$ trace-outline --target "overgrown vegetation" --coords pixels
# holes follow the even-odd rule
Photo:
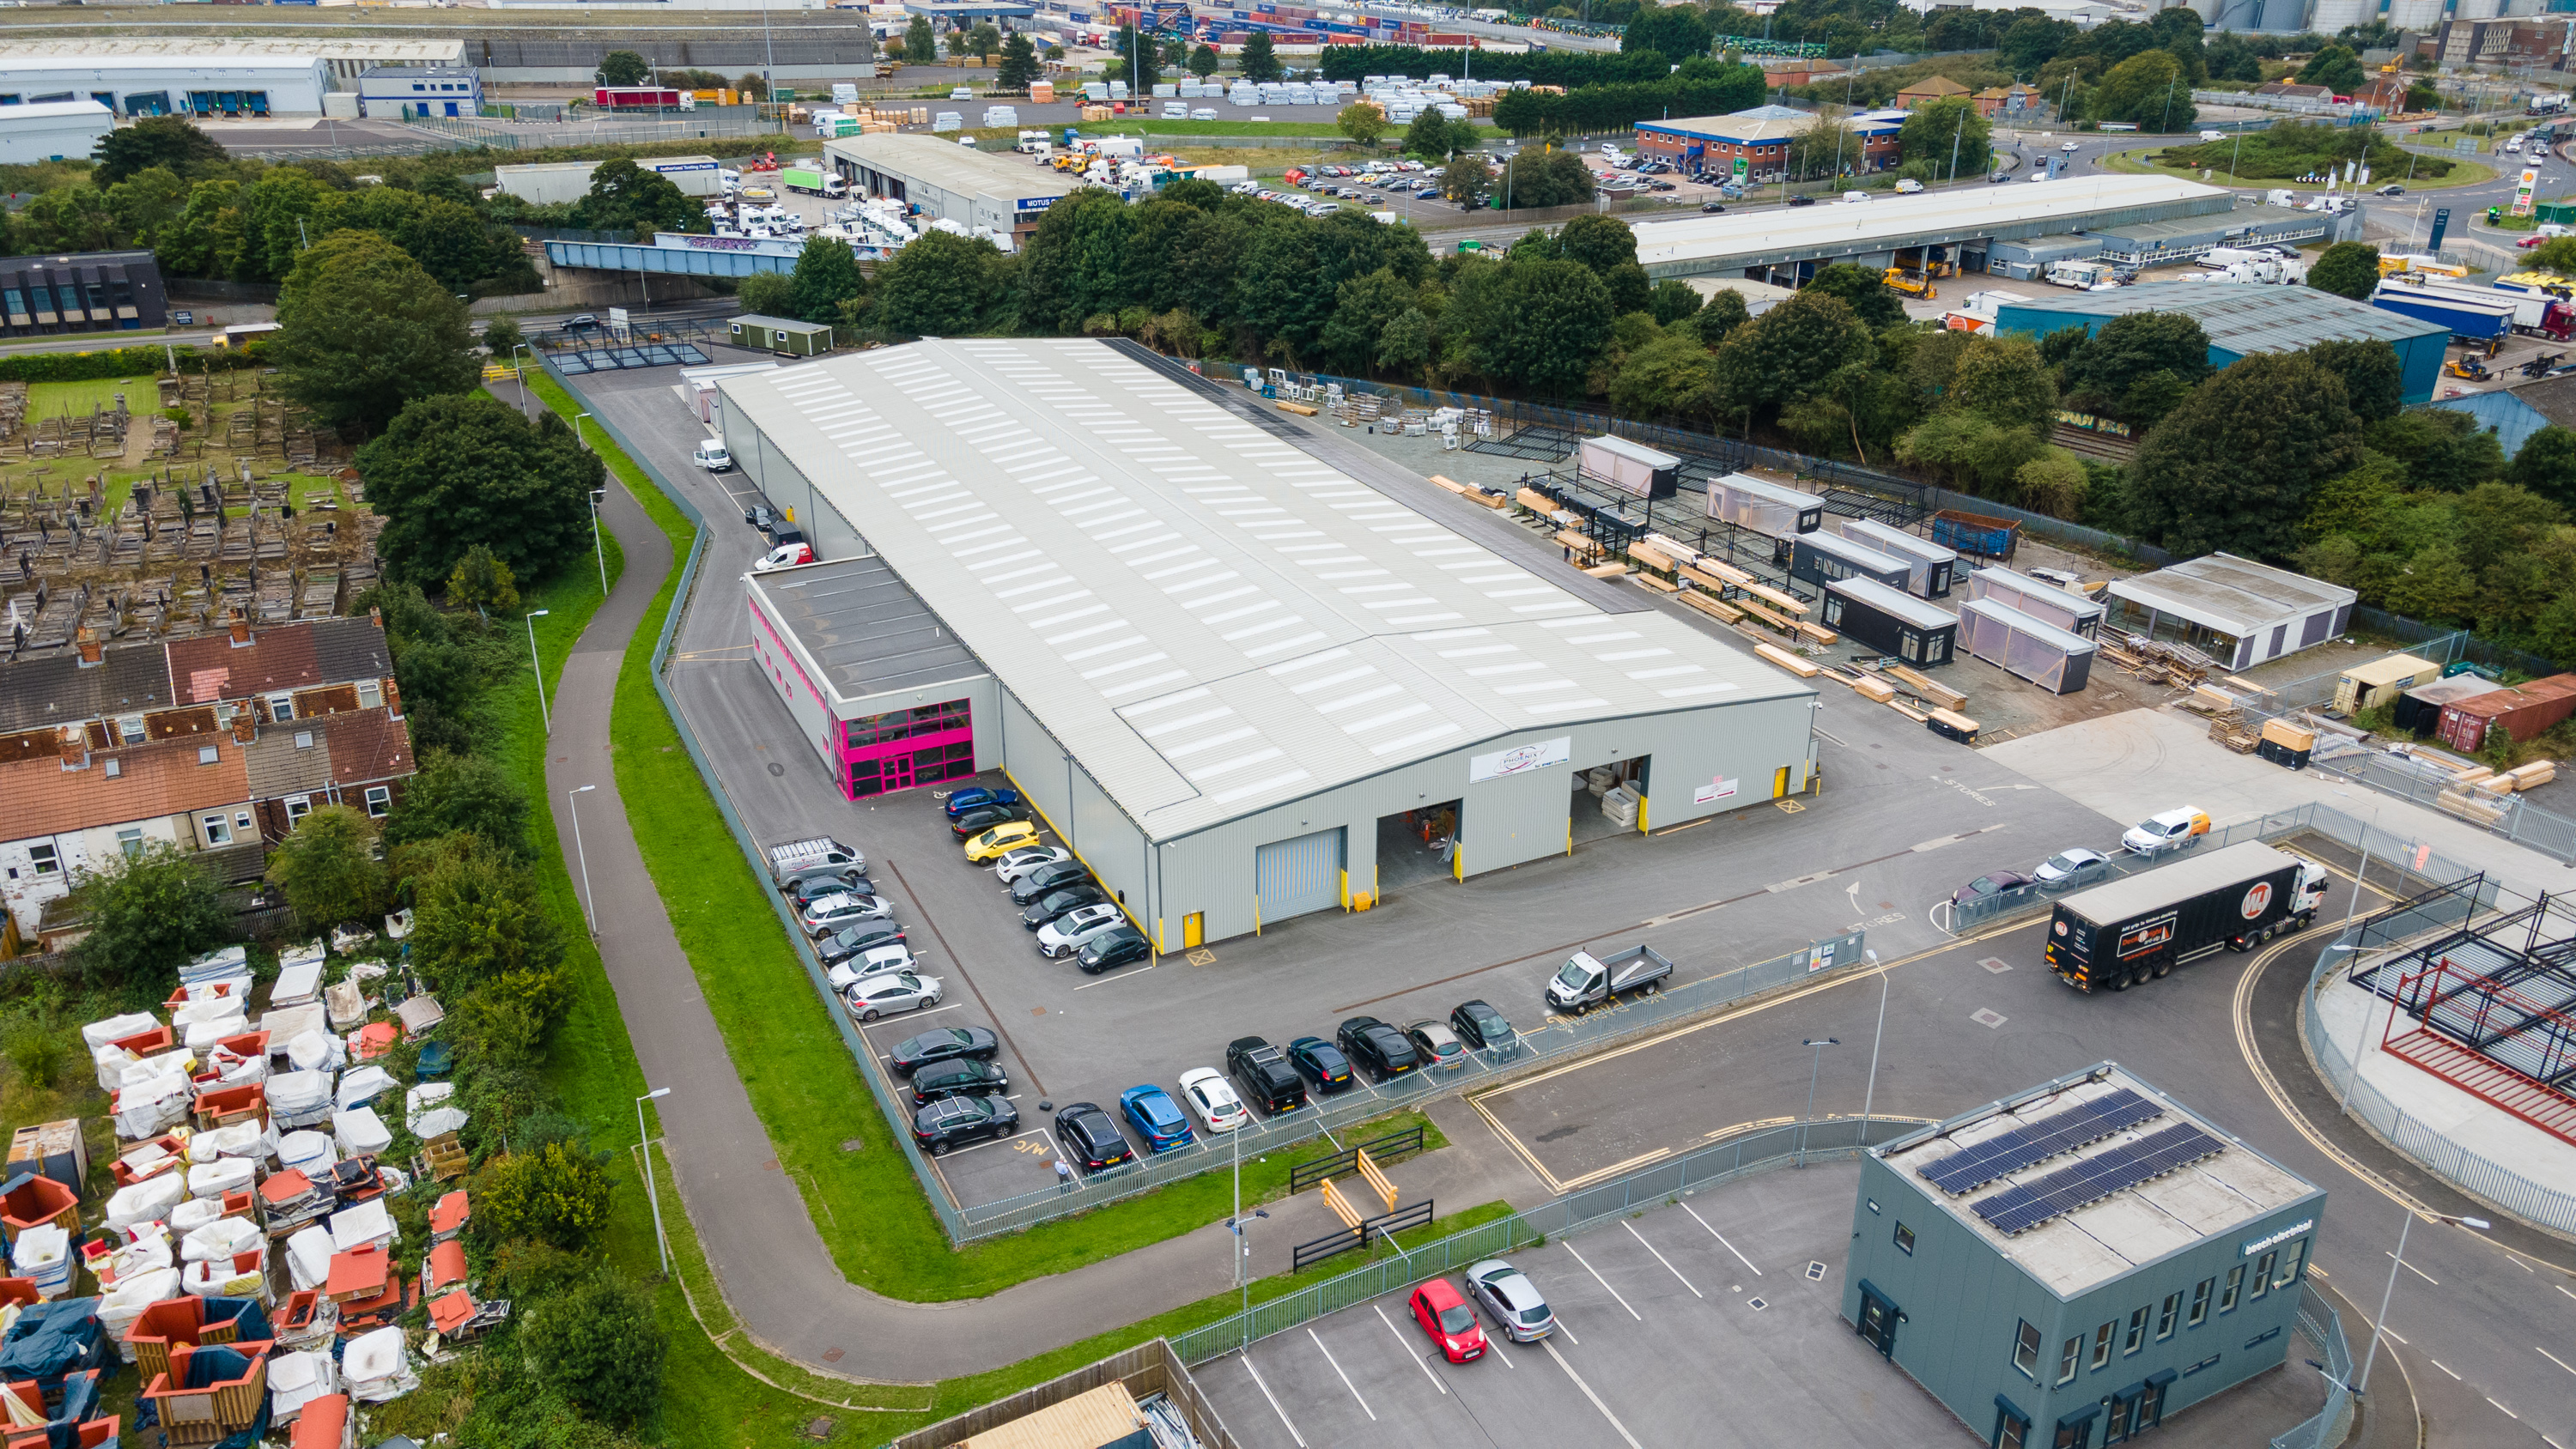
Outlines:
[[[2447,157],[2406,152],[2369,127],[2333,126],[2285,119],[2266,129],[2223,140],[2167,148],[2153,158],[2160,165],[2177,169],[2214,168],[2247,179],[2309,180],[2326,176],[2351,161],[2368,165],[2376,176],[2395,179],[2403,176],[2411,165],[2418,178],[2437,179],[2448,176],[2456,164]]]

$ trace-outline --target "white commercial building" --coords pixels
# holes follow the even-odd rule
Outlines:
[[[402,120],[419,117],[470,118],[480,115],[482,100],[480,79],[471,67],[371,67],[358,78],[359,114],[364,118]]]
[[[28,54],[23,46],[0,51],[0,104],[92,99],[121,115],[187,114],[205,116],[321,115],[324,95],[334,87],[330,64],[311,50],[281,52],[264,49],[234,53],[203,46],[133,51]]]
[[[114,117],[109,108],[93,100],[83,99],[0,107],[0,164],[25,164],[52,160],[83,159],[91,156],[99,139],[114,128]]]
[[[738,466],[807,533],[825,563],[748,577],[753,658],[843,795],[855,801],[981,770],[1001,770],[1162,950],[1182,949],[1330,907],[1364,908],[1385,890],[1430,876],[1472,877],[1571,853],[1581,838],[1670,827],[1802,791],[1811,772],[1813,690],[1716,637],[1562,565],[1555,548],[1361,451],[1297,428],[1246,397],[1124,343],[1031,338],[917,342],[719,381],[719,421]]]
[[[147,56],[193,57],[215,65],[268,58],[317,59],[324,65],[335,88],[351,90],[364,71],[381,66],[423,66],[453,68],[467,64],[466,41],[394,38],[328,39],[308,37],[275,37],[256,39],[140,39],[0,40],[0,71],[34,60],[63,60],[109,66],[126,59]]]
[[[565,162],[495,166],[496,187],[502,192],[537,205],[576,202],[587,195],[599,162]],[[712,197],[722,193],[722,168],[713,156],[700,155],[638,159],[634,164],[668,178],[685,196]]]

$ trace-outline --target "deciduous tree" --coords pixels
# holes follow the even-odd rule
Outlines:
[[[232,162],[220,144],[183,116],[150,116],[106,132],[91,153],[96,163],[91,172],[92,185],[109,188],[151,167],[163,167],[188,182],[230,171]]]
[[[571,210],[572,226],[600,230],[629,232],[644,240],[657,231],[685,233],[706,228],[703,210],[660,173],[637,166],[633,161],[620,158],[601,163],[593,172],[589,191]]]
[[[2367,300],[2376,289],[2381,279],[2379,250],[2369,242],[2347,241],[2330,245],[2309,269],[2307,283],[2312,288],[2355,300]]]
[[[386,878],[383,867],[374,859],[375,831],[366,816],[350,805],[326,805],[310,811],[272,851],[266,878],[282,888],[288,904],[305,930],[320,931],[372,916],[385,897]]]
[[[1614,314],[1608,288],[1587,268],[1569,260],[1512,261],[1506,268],[1498,301],[1502,325],[1494,334],[1477,339],[1486,372],[1541,393],[1564,394],[1579,386],[1608,337]]]
[[[1222,61],[1213,45],[1202,43],[1191,52],[1187,68],[1203,81],[1217,73]]]
[[[808,239],[800,251],[792,276],[790,303],[796,317],[808,322],[830,324],[841,320],[843,304],[863,296],[867,285],[850,245],[834,239],[817,236]]]
[[[1900,295],[1885,285],[1879,272],[1850,263],[1835,263],[1819,269],[1809,283],[1809,289],[1842,299],[1863,324],[1873,331],[1902,324],[1906,320]]]
[[[72,951],[84,974],[101,985],[156,992],[170,981],[179,965],[238,936],[233,913],[221,902],[214,879],[195,856],[155,840],[131,855],[113,851],[87,865],[74,877],[76,900],[86,918],[88,932]]]
[[[1943,178],[1956,174],[1979,176],[1988,170],[1992,159],[1991,126],[1970,98],[1961,95],[1917,104],[1899,130],[1899,152],[1905,162],[1928,162]]]
[[[609,1221],[611,1187],[600,1160],[577,1143],[558,1140],[529,1151],[514,1152],[491,1160],[474,1179],[474,1227],[494,1243],[529,1237],[569,1252],[584,1250]]]
[[[951,335],[971,330],[982,310],[994,300],[992,283],[1003,259],[990,241],[931,230],[903,248],[877,273],[871,322],[886,331],[915,336]]]
[[[2340,379],[2304,354],[2257,354],[2244,358],[2206,381],[2144,436],[2131,472],[2131,511],[2137,525],[2175,552],[2189,557],[2219,549],[2252,556],[2287,556],[2298,544],[2298,523],[2319,484],[2348,470],[2357,457],[2359,428]]]
[[[360,450],[355,462],[368,480],[370,505],[388,521],[381,546],[391,575],[399,580],[424,581],[444,579],[475,544],[485,545],[521,579],[542,579],[589,544],[587,498],[605,475],[599,456],[580,447],[567,426],[550,411],[534,422],[487,393],[426,399],[405,409],[383,436]]]
[[[332,234],[302,253],[283,287],[277,313],[282,328],[269,345],[285,390],[327,422],[379,428],[414,400],[471,390],[478,373],[465,306],[399,247],[374,232],[346,231]],[[442,576],[453,560],[440,560],[432,577]]]
[[[642,85],[650,73],[650,65],[644,56],[634,50],[620,50],[608,51],[597,73],[601,85],[612,87],[626,87]]]
[[[1373,147],[1389,125],[1385,112],[1373,101],[1362,99],[1342,108],[1336,115],[1336,127],[1346,136],[1364,146]]]
[[[382,838],[390,849],[422,844],[453,834],[471,834],[509,857],[525,862],[530,852],[527,798],[499,765],[481,756],[440,750],[424,753],[418,768],[384,822]]]
[[[658,1401],[665,1341],[648,1296],[621,1277],[606,1273],[563,1295],[539,1302],[519,1336],[529,1369],[585,1413],[610,1425],[631,1426],[649,1415]],[[479,1188],[475,1203],[478,1215],[486,1210]]]

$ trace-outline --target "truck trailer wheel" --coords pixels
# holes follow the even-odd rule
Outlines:
[[[2152,974],[2154,978],[2161,979],[2168,975],[2173,965],[2169,957],[2158,962],[2153,969]]]
[[[1660,988],[1658,983],[1649,983],[1644,989],[1643,994],[1650,996],[1658,994]]]
[[[2130,978],[2125,972],[2114,976],[2106,983],[2113,992],[2124,992],[2130,984]]]

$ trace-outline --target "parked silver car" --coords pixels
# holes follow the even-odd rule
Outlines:
[[[944,990],[940,978],[927,976],[905,969],[862,977],[843,990],[843,997],[852,1015],[862,1022],[870,1022],[887,1013],[925,1008],[937,1004]]]
[[[814,900],[800,913],[799,921],[810,935],[821,936],[864,921],[891,918],[891,905],[882,896],[849,894],[832,894]]]
[[[1556,1326],[1552,1311],[1527,1275],[1506,1261],[1497,1259],[1475,1263],[1465,1272],[1466,1281],[1477,1303],[1513,1342],[1529,1343],[1552,1334]]]
[[[1112,903],[1103,902],[1079,907],[1039,928],[1036,938],[1040,952],[1050,960],[1069,954],[1095,938],[1123,923],[1126,918],[1120,908]]]

